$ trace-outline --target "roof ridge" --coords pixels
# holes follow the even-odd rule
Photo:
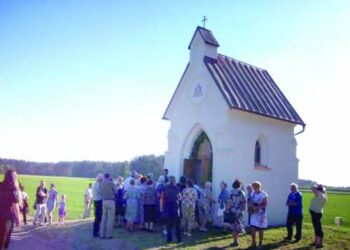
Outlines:
[[[218,53],[219,56],[222,56],[230,59],[235,61],[239,63],[241,63],[245,65],[250,66],[257,69],[264,71],[268,71],[266,69],[250,64],[240,60],[234,58],[223,54]]]

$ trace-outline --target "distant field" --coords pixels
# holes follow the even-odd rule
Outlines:
[[[40,176],[34,176],[22,175],[18,178],[25,188],[30,197],[30,214],[32,215],[36,211],[32,209],[35,196],[35,192],[40,180],[45,180],[48,187],[51,182],[55,184],[60,195],[65,194],[67,195],[68,214],[68,219],[78,219],[82,217],[84,207],[83,202],[84,196],[84,192],[89,182],[93,182],[93,179],[81,178],[62,177]],[[338,216],[342,217],[344,222],[343,227],[350,228],[350,193],[335,193],[329,192],[328,195],[329,200],[326,206],[323,221],[324,225],[334,226],[334,218]],[[308,210],[310,201],[314,195],[308,191],[303,191],[304,207],[304,222],[311,222],[310,215]],[[54,215],[57,219],[57,209]],[[3,179],[2,175],[0,179]]]
[[[84,192],[90,182],[94,181],[93,179],[81,178],[62,177],[42,176],[36,176],[20,175],[19,180],[25,188],[25,191],[29,194],[30,200],[30,215],[32,215],[36,212],[33,208],[33,203],[35,200],[35,193],[36,189],[39,185],[40,180],[44,180],[46,182],[46,186],[49,187],[50,183],[54,183],[58,192],[59,192],[59,196],[63,194],[67,194],[67,209],[68,213],[67,215],[67,219],[77,219],[82,218],[84,207]],[[57,208],[54,213],[54,216],[57,220]]]

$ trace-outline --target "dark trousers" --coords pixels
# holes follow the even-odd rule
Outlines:
[[[99,236],[100,225],[102,218],[102,200],[98,200],[100,201],[94,201],[94,213],[95,219],[93,225],[93,234],[95,237]]]
[[[178,216],[169,218],[166,219],[167,237],[167,242],[171,242],[172,240],[172,233],[173,229],[175,229],[176,237],[178,242],[181,242],[181,234],[180,221],[180,217]]]
[[[14,226],[14,220],[12,219],[13,220],[6,218],[0,217],[0,249],[8,249],[10,241],[10,239]]]
[[[23,223],[26,224],[27,224],[27,215],[26,211],[22,211],[23,219]]]
[[[295,223],[296,227],[296,233],[295,238],[296,240],[300,240],[301,239],[302,231],[302,223],[303,217],[300,215],[296,215],[289,213],[288,212],[287,221],[287,229],[288,235],[287,237],[291,239],[293,235],[293,226]]]
[[[321,221],[322,217],[322,213],[317,213],[311,210],[310,211],[313,226],[314,228],[315,236],[317,236],[323,238],[324,234],[323,233]]]

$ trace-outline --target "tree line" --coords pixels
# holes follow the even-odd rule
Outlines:
[[[109,173],[113,176],[128,176],[131,169],[143,174],[153,173],[155,177],[159,176],[164,165],[164,155],[157,156],[155,155],[143,155],[134,158],[129,161],[116,162],[94,161],[65,161],[54,163],[35,162],[20,160],[0,158],[0,173],[2,173],[9,168],[14,168],[19,174],[34,175],[58,176],[77,177],[83,177],[94,178],[99,173]]]

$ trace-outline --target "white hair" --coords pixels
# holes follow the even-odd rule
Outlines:
[[[97,174],[96,179],[97,182],[103,181],[104,180],[104,176],[101,174]]]
[[[294,186],[298,191],[298,185],[295,183],[292,183],[291,182],[290,187]]]

